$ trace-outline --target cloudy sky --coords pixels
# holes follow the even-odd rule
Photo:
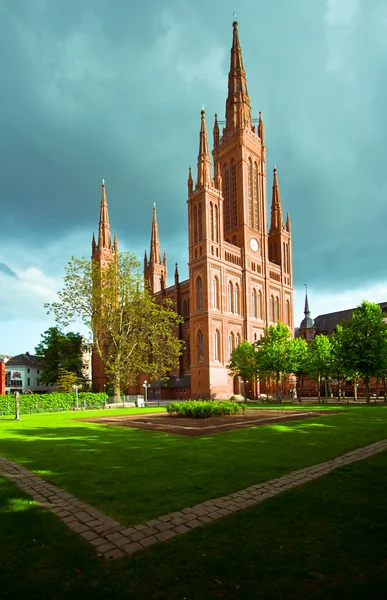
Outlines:
[[[373,301],[387,300],[387,199],[387,3],[383,0],[242,0],[237,3],[226,0],[144,0],[139,4],[123,0],[2,0],[0,4],[0,177],[0,353],[32,352],[43,331],[53,323],[42,304],[53,299],[61,284],[64,266],[71,256],[89,256],[92,233],[98,226],[101,178],[106,180],[110,219],[122,249],[134,251],[141,260],[149,241],[153,202],[157,203],[161,245],[167,252],[171,276],[178,260],[181,278],[187,277],[187,167],[196,163],[201,106],[205,106],[210,127],[213,113],[224,114],[233,14],[237,9],[241,43],[254,117],[263,110],[268,150],[268,166],[277,165],[284,211],[290,211],[292,222],[296,323],[303,317],[304,282],[308,284],[312,316],[353,306],[366,298]]]

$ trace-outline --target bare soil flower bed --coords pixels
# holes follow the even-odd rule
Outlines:
[[[191,437],[201,436],[248,427],[252,427],[269,424],[281,423],[295,420],[308,419],[312,417],[333,414],[338,414],[338,410],[305,410],[299,411],[295,410],[267,409],[247,409],[244,415],[238,415],[218,417],[211,417],[207,419],[179,418],[169,416],[164,413],[148,413],[143,415],[124,415],[103,417],[83,418],[78,420],[103,424],[157,431]]]

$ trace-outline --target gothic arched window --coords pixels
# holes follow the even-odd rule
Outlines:
[[[288,299],[286,302],[286,323],[289,327],[291,323],[290,312],[290,303]]]
[[[275,321],[274,316],[274,298],[272,294],[270,297],[270,319],[273,323]]]
[[[214,240],[214,222],[213,209],[213,205],[214,204],[210,203],[209,210],[209,228],[210,238],[213,242]]]
[[[196,281],[196,294],[197,306],[197,310],[202,310],[202,281],[201,277],[198,277]]]
[[[213,282],[213,308],[215,309],[219,309],[219,282],[217,277],[214,277]]]
[[[217,243],[219,240],[218,227],[218,208],[216,204],[214,206],[214,241]]]
[[[275,322],[279,323],[279,299],[280,298],[276,297],[275,304]]]
[[[254,214],[253,218],[254,222],[254,227],[257,231],[259,228],[259,196],[258,189],[259,191],[258,184],[258,169],[257,164],[255,161],[254,163],[253,181],[254,191],[253,189],[254,199],[253,203],[254,205]]]
[[[263,314],[262,307],[262,295],[261,290],[259,290],[258,295],[258,318],[261,319],[262,319],[262,312]]]
[[[200,329],[197,335],[197,339],[198,357],[198,363],[203,362],[204,358],[204,337],[203,333]]]
[[[199,242],[202,241],[203,237],[203,220],[202,209],[202,205],[203,204],[199,203],[198,208],[198,240]]]
[[[198,230],[197,211],[197,207],[195,204],[193,211],[194,232],[194,243],[195,245],[198,241]]]
[[[254,219],[253,196],[253,170],[252,161],[249,156],[248,163],[248,205],[249,225],[252,229],[254,226]]]
[[[238,333],[236,334],[235,347],[238,347],[240,343],[240,334]]]
[[[234,288],[234,313],[239,314],[239,287],[237,283]]]
[[[231,282],[231,280],[228,284],[227,291],[227,308],[228,312],[232,312],[233,306],[233,286]]]
[[[234,349],[234,336],[232,332],[230,333],[229,334],[228,338],[229,354],[230,359],[232,354],[232,353]]]
[[[220,337],[219,332],[217,329],[214,333],[214,360],[219,361],[220,351]]]
[[[252,290],[251,299],[251,314],[253,318],[257,318],[257,294],[255,289]]]
[[[237,192],[236,169],[236,164],[234,159],[232,159],[231,164],[231,205],[232,227],[233,229],[237,228],[238,223],[237,206]]]
[[[226,163],[223,170],[223,185],[224,207],[224,230],[226,234],[231,228],[231,218],[230,195],[230,184],[229,171],[228,164]]]

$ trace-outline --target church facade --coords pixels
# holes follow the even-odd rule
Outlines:
[[[173,285],[168,287],[167,258],[161,255],[156,210],[154,206],[149,259],[146,253],[144,259],[144,278],[156,299],[169,298],[184,321],[179,330],[179,337],[185,341],[185,349],[178,369],[172,374],[170,385],[163,388],[165,397],[176,398],[176,388],[187,398],[228,398],[239,391],[239,384],[229,375],[227,367],[233,349],[243,340],[253,342],[260,338],[266,326],[280,322],[284,323],[293,331],[293,296],[291,227],[289,213],[284,224],[277,171],[273,171],[270,227],[268,227],[266,150],[264,125],[261,111],[257,120],[252,118],[237,24],[236,20],[233,24],[233,35],[225,115],[225,121],[220,121],[215,114],[212,157],[210,153],[205,112],[201,112],[197,169],[193,174],[189,168],[187,205],[188,215],[189,279],[180,282],[177,264],[175,268]],[[105,191],[103,186],[98,244],[93,240],[93,259],[98,260],[110,259],[117,251],[117,240],[111,243]],[[102,389],[103,367],[93,360],[93,378],[96,388]],[[152,385],[154,393],[158,385],[155,381]]]

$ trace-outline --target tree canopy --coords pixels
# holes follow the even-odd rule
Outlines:
[[[46,384],[57,383],[60,368],[73,373],[79,378],[84,379],[83,368],[84,370],[83,353],[86,349],[82,334],[72,332],[64,333],[57,327],[51,327],[41,335],[42,341],[35,347],[35,352],[38,357],[41,368],[40,380]]]

